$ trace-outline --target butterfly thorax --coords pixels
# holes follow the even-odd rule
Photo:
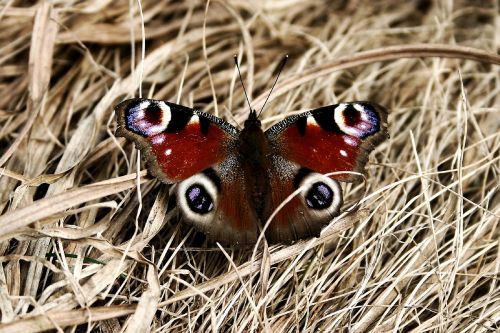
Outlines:
[[[254,207],[257,216],[261,222],[265,222],[269,214],[269,210],[268,206],[271,189],[269,175],[269,162],[270,151],[269,142],[262,128],[260,120],[258,120],[255,110],[252,110],[240,134],[239,147],[239,157],[244,173],[244,181],[246,189],[249,193],[250,204]]]
[[[254,111],[252,111],[245,122],[244,127],[240,134],[240,139],[239,152],[245,161],[257,167],[258,166],[266,163],[268,152],[268,142],[262,128],[260,120],[258,120]]]

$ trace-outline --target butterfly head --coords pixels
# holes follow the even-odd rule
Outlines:
[[[262,125],[260,120],[258,118],[257,111],[254,109],[253,108],[250,112],[248,117],[244,124],[244,128],[247,129],[256,127],[261,128]]]

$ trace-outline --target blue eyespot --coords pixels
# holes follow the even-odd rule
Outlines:
[[[317,210],[328,208],[332,204],[333,200],[333,192],[331,188],[326,184],[322,182],[315,182],[311,187],[307,193],[305,197],[306,203],[308,207],[314,209],[319,209]]]
[[[144,137],[148,137],[156,135],[163,132],[168,126],[171,120],[172,116],[170,108],[164,101],[141,100],[138,102],[133,102],[127,107],[125,117],[126,115],[126,125],[129,130]]]
[[[194,212],[202,215],[208,213],[213,210],[214,207],[213,200],[203,185],[199,184],[193,184],[186,190],[185,194],[187,203],[190,209]]]
[[[342,103],[335,108],[334,119],[339,129],[346,134],[362,139],[377,133],[380,131],[380,125],[381,121],[379,115],[372,105],[364,103]]]

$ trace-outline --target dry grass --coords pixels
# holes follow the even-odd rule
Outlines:
[[[4,1],[0,10],[0,229],[0,307],[2,332],[61,331],[255,332],[348,332],[491,332],[500,330],[500,231],[500,132],[499,5],[497,1],[379,1],[374,5],[369,0],[326,1],[281,0],[252,2],[234,1],[190,2],[142,1],[145,30],[145,59],[141,62],[141,19],[136,0],[74,2]],[[244,78],[255,106],[261,105],[272,80],[274,68],[285,53],[291,57],[263,118],[267,126],[292,113],[342,101],[369,99],[392,109],[389,119],[391,137],[372,154],[368,168],[368,194],[362,201],[362,209],[331,224],[319,238],[286,246],[274,246],[252,260],[252,250],[223,248],[203,242],[203,237],[178,224],[175,210],[167,210],[169,189],[142,174],[137,178],[137,153],[129,142],[114,137],[115,122],[112,107],[119,101],[139,94],[198,107],[240,124],[248,113],[233,64],[233,53],[241,59]],[[351,186],[346,200],[358,200],[363,193],[362,186]]]

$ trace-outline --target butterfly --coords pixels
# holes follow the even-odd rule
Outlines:
[[[198,110],[161,100],[134,98],[122,102],[115,107],[118,125],[116,135],[124,137],[134,142],[144,155],[150,173],[166,184],[177,184],[175,189],[176,201],[184,221],[190,224],[213,240],[228,244],[254,244],[263,229],[268,243],[287,243],[312,236],[318,236],[322,228],[338,215],[343,204],[343,193],[339,182],[352,182],[358,179],[352,172],[363,173],[370,152],[387,137],[387,110],[377,104],[360,101],[326,106],[286,118],[264,131],[256,111],[251,108],[242,131],[222,119]],[[262,229],[273,213],[276,213],[266,228]],[[337,172],[329,177],[323,174]],[[285,202],[284,206],[274,211]]]
[[[327,106],[286,118],[264,131],[255,110],[251,110],[242,130],[213,115],[165,101],[135,98],[121,102],[115,109],[118,123],[116,134],[132,140],[145,156],[149,172],[163,182],[169,184],[177,183],[176,198],[184,220],[206,234],[209,238],[232,244],[251,244],[256,241],[260,229],[279,205],[296,190],[301,189],[274,217],[265,232],[266,240],[271,243],[292,241],[318,235],[324,225],[339,215],[343,200],[342,190],[339,182],[351,182],[359,178],[351,173],[339,173],[328,178],[325,173],[348,171],[363,173],[368,156],[375,146],[387,137],[387,111],[382,106],[367,102],[353,102]]]

